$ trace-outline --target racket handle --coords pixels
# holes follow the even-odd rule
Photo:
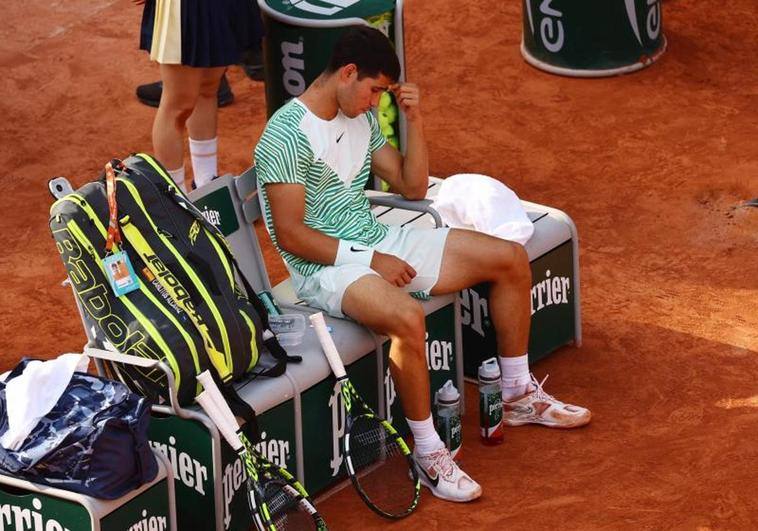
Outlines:
[[[335,376],[339,379],[346,376],[346,372],[344,366],[331,336],[327,328],[324,318],[323,313],[320,312],[315,314],[310,315],[309,318],[313,326],[328,362]]]
[[[219,421],[223,421],[227,429],[236,432],[240,429],[235,417],[208,370],[197,376],[197,380],[203,385],[204,391],[220,414],[220,418],[213,420],[218,424]]]
[[[220,410],[210,394],[206,390],[197,395],[195,399],[201,406],[206,413],[216,425],[224,438],[235,451],[239,451],[244,447],[235,430],[230,427],[225,419],[222,411]]]

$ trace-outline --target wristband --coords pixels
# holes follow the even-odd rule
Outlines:
[[[334,265],[339,266],[347,264],[361,264],[370,267],[374,252],[372,248],[362,244],[345,240],[339,240],[339,243]]]

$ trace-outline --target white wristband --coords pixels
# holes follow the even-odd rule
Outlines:
[[[334,265],[339,266],[347,264],[362,264],[370,267],[374,251],[372,248],[362,244],[345,240],[339,240],[339,243]]]

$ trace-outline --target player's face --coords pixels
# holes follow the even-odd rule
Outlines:
[[[383,74],[373,77],[364,77],[359,79],[358,70],[354,69],[354,65],[348,65],[348,67],[353,66],[353,68],[346,71],[343,75],[343,81],[338,92],[338,101],[341,111],[347,116],[351,118],[358,116],[377,106],[380,97],[383,92],[387,91],[392,82],[388,77]]]

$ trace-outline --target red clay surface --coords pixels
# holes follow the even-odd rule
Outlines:
[[[743,201],[758,196],[758,58],[754,33],[758,18],[754,0],[736,0],[726,3],[673,0],[664,3],[664,29],[670,48],[656,65],[628,76],[590,81],[543,74],[524,63],[519,52],[521,16],[519,2],[416,1],[407,2],[406,51],[409,77],[422,86],[433,175],[478,171],[504,180],[523,198],[561,208],[572,216],[580,232],[584,342],[582,349],[565,348],[533,368],[538,376],[551,373],[547,391],[592,408],[595,417],[588,428],[565,432],[529,427],[508,430],[502,447],[482,447],[476,439],[476,413],[469,407],[464,429],[465,469],[484,485],[484,497],[470,505],[455,505],[424,496],[417,514],[391,527],[401,529],[758,529],[758,383],[758,209],[734,208]],[[156,79],[157,70],[137,48],[140,9],[123,0],[28,1],[6,3],[0,34],[2,141],[0,148],[0,352],[5,370],[22,355],[46,357],[81,349],[84,339],[70,292],[59,285],[65,274],[46,226],[50,198],[45,185],[52,175],[67,175],[77,186],[95,177],[105,161],[131,151],[151,149],[150,130],[154,111],[135,101],[134,85]],[[229,73],[237,101],[221,113],[221,171],[238,172],[245,168],[265,120],[263,88],[235,69]],[[365,509],[348,488],[321,505],[333,529],[376,529],[389,525]],[[284,278],[279,260],[267,251],[273,280]],[[472,406],[475,389],[465,389]]]

